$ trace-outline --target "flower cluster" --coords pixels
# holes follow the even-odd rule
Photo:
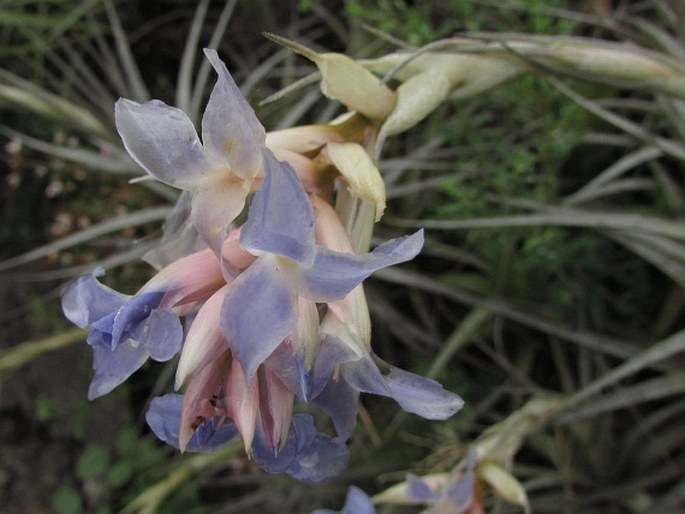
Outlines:
[[[368,253],[356,253],[343,224],[329,202],[335,192],[333,181],[341,178],[352,192],[378,182],[378,177],[365,178],[370,160],[345,159],[346,150],[357,156],[360,147],[329,126],[296,131],[288,137],[276,134],[268,146],[265,131],[214,50],[204,51],[219,76],[202,119],[202,142],[189,118],[183,112],[156,100],[141,104],[121,98],[116,105],[116,124],[127,151],[149,175],[184,192],[181,205],[190,212],[183,231],[173,229],[166,236],[189,232],[196,236],[191,245],[178,245],[164,256],[169,262],[133,296],[123,295],[99,283],[100,269],[73,282],[63,295],[63,309],[69,321],[90,331],[86,342],[93,348],[95,374],[89,390],[91,400],[111,391],[150,359],[167,362],[179,354],[175,387],[185,393],[166,395],[152,400],[146,419],[158,438],[184,451],[207,451],[228,443],[240,434],[247,453],[267,472],[286,473],[307,483],[327,480],[344,470],[348,457],[347,441],[355,424],[360,391],[394,398],[404,409],[430,419],[446,419],[462,407],[462,400],[435,382],[385,364],[371,351],[369,314],[361,282],[377,270],[412,259],[422,249],[423,232],[385,242]],[[314,404],[330,416],[336,435],[318,431],[311,414],[296,413],[298,402]],[[252,194],[245,223],[236,224]],[[362,169],[352,170],[351,162],[362,162]],[[306,139],[294,144],[291,139],[299,134]],[[365,196],[379,198],[374,190]]]

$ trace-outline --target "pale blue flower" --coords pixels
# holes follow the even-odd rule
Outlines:
[[[281,343],[292,335],[298,316],[297,302],[299,296],[318,303],[328,302],[342,298],[372,273],[382,268],[411,259],[419,252],[423,243],[422,231],[406,237],[394,239],[378,246],[370,254],[354,255],[333,251],[315,244],[314,213],[306,193],[292,168],[287,163],[278,161],[270,154],[265,156],[265,181],[252,202],[247,221],[243,228],[240,241],[245,249],[258,256],[257,260],[233,282],[224,302],[221,322],[222,330],[234,353],[241,361],[250,375],[254,374],[259,365],[267,359]]]
[[[471,511],[474,503],[474,493],[476,484],[474,471],[477,463],[477,453],[473,448],[470,452],[465,472],[456,479],[439,488],[431,487],[430,483],[417,475],[408,474],[406,498],[412,502],[430,506],[425,514],[465,514]]]
[[[150,358],[162,362],[168,361],[180,351],[183,339],[183,330],[178,315],[186,313],[195,305],[208,297],[223,284],[219,259],[208,249],[178,259],[158,272],[133,296],[121,294],[101,284],[96,277],[104,275],[104,271],[100,268],[72,282],[65,291],[62,298],[62,307],[66,317],[74,324],[89,331],[87,342],[93,348],[95,376],[89,387],[89,399],[97,398],[109,392],[124,381]]]
[[[177,315],[168,310],[158,308],[166,291],[149,291],[133,297],[121,294],[101,284],[95,277],[104,275],[103,269],[96,269],[93,273],[76,279],[67,289],[62,298],[62,306],[66,317],[74,324],[89,331],[87,342],[93,349],[95,375],[89,387],[88,398],[93,399],[106,394],[119,385],[144,364],[149,357],[162,362],[170,360],[181,349],[183,330]]]
[[[265,150],[265,131],[215,50],[206,49],[205,54],[217,73],[218,79],[212,92],[202,119],[202,142],[199,137],[193,123],[183,111],[155,100],[142,104],[122,98],[115,105],[115,118],[117,129],[127,150],[136,162],[151,175],[164,183],[191,192],[191,219],[206,242],[218,255],[230,224],[242,210],[253,181],[262,170],[262,155]]]
[[[319,353],[324,357],[315,364],[312,395],[314,403],[331,416],[339,437],[346,438],[350,436],[354,428],[357,414],[359,393],[363,392],[392,398],[406,411],[430,420],[443,420],[449,418],[461,409],[465,403],[459,396],[446,390],[436,381],[402,370],[382,361],[367,351],[360,357],[349,350],[349,345],[334,336],[329,335],[324,338],[319,348]],[[338,371],[334,378],[333,370],[337,367]],[[384,369],[383,374],[379,365]]]
[[[298,480],[309,483],[318,483],[329,480],[340,474],[346,468],[349,458],[349,451],[343,440],[317,432],[311,416],[307,414],[298,414],[293,417],[290,433],[282,448],[275,451],[268,442],[260,422],[251,449],[251,455],[255,462],[265,471],[271,473],[285,473]],[[159,439],[174,447],[179,448],[179,430],[183,399],[182,395],[170,394],[153,399],[146,415],[148,424]],[[238,431],[234,424],[216,416],[203,422],[185,447],[186,451],[210,451],[232,442]]]
[[[146,414],[146,420],[148,424],[158,438],[173,447],[179,448],[180,419],[183,403],[183,396],[176,394],[168,394],[153,399]],[[226,423],[219,425],[218,418],[211,418],[203,423],[194,433],[185,447],[185,451],[194,452],[204,452],[216,449],[231,443],[238,434],[238,430],[233,423]]]

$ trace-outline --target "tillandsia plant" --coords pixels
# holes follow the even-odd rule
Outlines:
[[[371,347],[369,314],[362,283],[374,271],[410,260],[422,250],[423,231],[385,242],[367,253],[363,240],[383,213],[385,202],[384,184],[368,150],[374,152],[381,121],[392,112],[395,94],[359,65],[340,55],[331,67],[342,82],[361,87],[348,98],[354,111],[331,125],[299,127],[267,135],[215,50],[204,50],[218,77],[202,119],[201,140],[186,113],[155,100],[143,104],[122,98],[115,104],[116,125],[128,153],[153,178],[184,191],[170,227],[150,261],[167,264],[131,297],[100,284],[101,268],[76,280],[65,291],[61,305],[68,320],[89,331],[87,342],[93,348],[95,375],[89,388],[89,399],[100,397],[121,384],[149,359],[165,362],[180,354],[174,387],[184,394],[168,394],[153,400],[145,418],[158,438],[183,451],[210,451],[241,436],[247,454],[264,470],[315,483],[333,478],[345,469],[349,457],[346,442],[354,429],[360,391],[394,398],[404,410],[435,420],[447,419],[464,405],[461,399],[435,382],[394,367],[376,357]],[[319,430],[311,413],[297,413],[297,402],[314,404],[331,417],[335,435]],[[353,219],[351,232],[340,219]],[[339,75],[344,68],[350,73],[347,78]],[[337,212],[334,203],[347,205]]]
[[[406,411],[434,420],[446,419],[462,408],[463,400],[434,381],[400,370],[381,360],[372,349],[369,309],[362,282],[375,271],[413,259],[423,247],[423,231],[382,243],[369,252],[374,223],[384,215],[386,187],[377,167],[386,139],[411,129],[446,100],[473,96],[520,74],[552,70],[608,82],[622,81],[631,87],[679,99],[685,98],[682,66],[674,59],[620,45],[569,38],[498,37],[481,33],[469,38],[452,38],[410,51],[400,51],[360,62],[337,53],[321,53],[274,35],[267,36],[314,62],[324,95],[347,106],[348,112],[326,124],[298,126],[267,133],[215,51],[204,51],[218,78],[205,110],[199,136],[191,114],[157,101],[118,100],[115,108],[116,128],[129,155],[151,178],[182,191],[158,246],[145,257],[159,272],[130,297],[101,285],[102,268],[72,282],[63,296],[63,311],[75,325],[89,330],[88,343],[93,349],[95,374],[88,395],[92,399],[108,394],[151,359],[166,362],[178,357],[174,393],[152,399],[145,420],[160,439],[184,452],[211,451],[241,439],[247,455],[266,472],[287,474],[303,482],[316,483],[333,478],[346,468],[361,392],[391,397]],[[683,343],[666,339],[654,354],[640,354],[626,345],[607,345],[619,349],[613,356],[634,358],[568,399],[535,394],[526,403],[484,432],[464,451],[462,444],[439,470],[422,470],[371,498],[359,489],[351,489],[342,513],[373,513],[376,505],[410,505],[432,514],[481,513],[488,504],[487,492],[529,511],[527,490],[510,471],[514,456],[527,436],[574,406],[639,370],[680,350]],[[683,235],[675,223],[618,215],[601,220],[572,201],[557,208],[519,201],[523,209],[540,210],[540,216],[506,218],[505,223],[546,223],[595,228],[632,250],[650,242],[645,258],[682,285],[681,267],[671,265]],[[493,314],[542,326],[508,307],[476,298],[465,303],[480,305],[463,323],[464,334],[485,323]],[[453,230],[469,221],[394,219],[394,226]],[[633,130],[643,141],[658,145],[644,156],[667,154],[682,159],[681,147]],[[428,376],[435,376],[463,340],[457,329]],[[426,277],[413,283],[462,302],[448,286]],[[584,105],[613,123],[633,127],[587,100]],[[577,342],[583,339],[548,323],[543,330]],[[602,196],[614,190],[597,186],[575,198]],[[602,181],[609,181],[619,172],[609,169]],[[663,244],[651,245],[656,234]]]
[[[88,216],[81,218],[76,197],[57,209],[51,243],[23,254],[12,240],[0,272],[57,256],[62,269],[1,275],[0,282],[64,280],[101,266],[73,283],[64,296],[65,312],[75,324],[88,329],[95,370],[88,397],[106,395],[151,360],[167,362],[157,384],[167,384],[176,368],[176,393],[153,399],[146,419],[160,438],[187,452],[207,452],[164,462],[136,459],[139,464],[76,466],[83,504],[96,509],[115,495],[128,512],[151,512],[172,494],[175,511],[187,491],[205,492],[220,480],[227,512],[240,512],[247,504],[272,512],[308,512],[316,506],[342,508],[344,513],[396,512],[471,513],[509,511],[499,500],[539,512],[673,512],[683,503],[682,371],[674,358],[685,349],[682,321],[685,273],[681,163],[685,160],[685,78],[681,1],[599,2],[613,13],[599,16],[557,9],[573,2],[396,2],[344,2],[380,15],[358,17],[394,37],[359,37],[358,24],[337,24],[328,2],[296,2],[328,15],[324,26],[307,17],[278,30],[314,44],[343,45],[357,61],[269,35],[319,67],[307,78],[288,50],[250,39],[265,23],[251,10],[262,2],[175,1],[159,24],[175,28],[143,35],[151,24],[128,3],[121,21],[114,2],[44,1],[14,2],[22,12],[40,15],[43,38],[24,27],[25,17],[0,16],[27,45],[5,45],[18,56],[0,69],[0,108],[38,114],[28,125],[8,116],[0,126],[10,166],[6,199],[32,205],[14,192],[37,154],[46,157],[56,184],[72,193],[88,172],[134,176],[144,168],[149,175],[130,184],[111,177],[119,195],[83,187]],[[419,435],[401,412],[387,425],[387,410],[360,411],[361,424],[352,439],[361,391],[394,397],[404,409],[433,419],[446,417],[462,403],[436,383],[395,369],[378,359],[371,347],[369,307],[407,352],[406,362],[461,393],[476,407]],[[412,258],[422,244],[420,233],[386,243],[369,253],[372,230],[382,215],[385,234],[428,229],[423,258],[409,269],[379,269],[378,278],[410,290],[411,308],[390,297],[356,284],[378,268]],[[296,100],[272,103],[258,112],[265,125],[286,129],[266,133],[214,52],[198,63],[200,46],[220,47],[233,57],[231,71],[242,78],[245,96],[258,84],[292,84],[271,100],[302,87]],[[82,329],[59,334],[0,352],[1,378],[40,355],[83,339]],[[129,297],[101,285],[105,268],[111,282],[135,272],[143,253],[158,273]],[[346,467],[348,438],[354,456],[341,482],[355,483],[343,505],[339,484],[315,488],[251,472],[259,467],[309,482],[328,479]],[[132,239],[148,233],[141,225],[161,221],[172,209],[152,206],[141,191],[174,202],[181,197],[165,225],[161,241]],[[198,122],[212,65],[220,77],[201,126]],[[395,344],[384,345],[382,330],[374,330],[374,349],[393,363]],[[244,9],[240,32],[223,37],[233,8]],[[67,37],[54,38],[88,9],[92,19]],[[286,20],[288,2],[265,4],[269,19]],[[308,88],[321,78],[322,92],[350,110],[335,120],[336,105]],[[119,420],[133,434],[126,408],[105,419],[110,432]],[[167,64],[180,58],[178,78],[172,89]],[[42,328],[33,306],[21,326]],[[181,110],[149,100],[148,86]],[[50,414],[38,396],[35,409],[43,423]],[[117,440],[116,457],[137,453],[138,444],[121,450]],[[97,244],[74,253],[65,250],[98,238]],[[576,90],[577,78],[604,84]],[[255,466],[237,463],[244,446]],[[201,473],[220,467],[231,473],[213,473],[210,485]],[[0,466],[15,459],[3,444]],[[391,140],[425,118],[422,128]],[[171,44],[179,35],[188,36],[183,49]],[[216,26],[207,42],[204,18]],[[383,216],[387,190],[392,216]],[[90,407],[100,411],[116,394]],[[125,229],[125,238],[101,237]],[[428,42],[456,31],[460,37]],[[52,6],[66,14],[58,24]],[[90,199],[109,200],[95,210]],[[421,13],[424,31],[413,30]],[[41,482],[30,476],[30,492]]]

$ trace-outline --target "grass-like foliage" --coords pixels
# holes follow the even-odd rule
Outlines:
[[[341,509],[349,485],[360,487],[374,499],[378,513],[440,512],[669,514],[685,506],[685,367],[685,5],[679,0],[586,2],[528,0],[344,1],[229,1],[5,0],[0,6],[0,133],[3,168],[0,243],[0,512],[230,512],[310,512],[319,507]],[[201,48],[217,48],[268,131],[330,121],[346,109],[321,93],[318,68],[295,52],[339,52],[356,60],[394,90],[427,91],[407,127],[398,119],[384,127],[373,154],[385,182],[388,209],[374,231],[374,242],[426,228],[424,252],[411,263],[378,272],[367,286],[375,351],[386,361],[437,380],[464,398],[467,407],[447,422],[428,422],[400,412],[394,403],[376,397],[365,399],[352,442],[351,466],[339,480],[315,487],[264,473],[243,456],[241,444],[207,455],[175,455],[152,439],[140,415],[151,398],[171,386],[174,363],[150,365],[107,399],[85,402],[91,360],[82,333],[62,320],[58,299],[65,282],[99,265],[108,270],[107,284],[130,293],[153,272],[141,259],[160,240],[162,224],[178,198],[177,191],[146,176],[126,152],[114,126],[114,103],[120,96],[142,102],[156,97],[184,110],[197,125],[213,79]],[[436,490],[470,470],[475,474],[477,497],[467,511],[407,502],[407,473],[424,477]]]

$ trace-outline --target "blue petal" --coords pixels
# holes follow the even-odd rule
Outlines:
[[[276,375],[291,392],[297,396],[300,401],[306,402],[311,388],[311,379],[305,369],[304,358],[300,353],[296,353],[289,345],[280,345],[263,363],[270,371]]]
[[[367,494],[357,487],[351,486],[348,492],[342,514],[375,514],[375,509],[371,500]]]
[[[366,354],[362,359],[341,365],[341,372],[345,380],[354,388],[363,392],[392,397],[405,411],[419,415],[427,419],[442,420],[447,419],[463,407],[464,401],[457,395],[445,390],[439,383],[424,377],[384,364],[390,371],[387,376],[382,375],[370,354]]]
[[[96,268],[92,273],[78,278],[68,286],[62,297],[62,308],[65,315],[71,322],[81,328],[85,328],[100,319],[117,310],[128,301],[129,297],[112,290],[98,282],[96,277],[104,275],[104,269]]]
[[[474,472],[477,461],[477,451],[472,448],[469,453],[467,468],[464,476],[454,484],[448,487],[446,492],[447,496],[452,504],[459,513],[464,510],[472,503],[475,486],[475,479]]]
[[[310,394],[312,398],[317,396],[323,389],[327,385],[336,366],[359,359],[357,355],[350,346],[346,344],[338,338],[331,335],[326,335],[319,345],[317,352],[313,371],[312,384]]]
[[[312,416],[307,414],[296,414],[292,420],[292,431],[296,444],[296,454],[306,450],[312,443],[317,435],[317,431],[314,425]]]
[[[282,344],[263,362],[286,386],[301,401],[306,403],[320,394],[330,380],[334,368],[340,364],[354,360],[358,358],[351,348],[338,339],[329,335],[319,344],[312,370],[307,370],[304,352],[290,344]]]
[[[168,106],[159,100],[155,100],[141,104],[124,98],[117,100],[115,107],[115,120],[117,129],[127,151],[140,166],[159,180],[173,186],[184,189],[193,189],[212,173],[213,167],[206,157],[195,128],[192,122],[182,110]]]
[[[205,147],[217,156],[225,158],[228,162],[233,173],[244,179],[252,179],[261,168],[262,152],[265,142],[265,131],[251,107],[244,98],[227,69],[215,50],[205,49],[204,53],[214,68],[218,76],[217,82],[212,92],[202,119],[202,136]]]
[[[315,230],[313,208],[298,178],[289,164],[277,161],[271,152],[265,150],[265,177],[262,187],[254,196],[247,220],[242,230],[240,240],[243,247],[250,251],[266,252],[287,257],[294,260],[307,267],[313,262],[316,247],[314,241]]]
[[[250,376],[254,375],[258,367],[294,329],[296,322],[296,293],[286,271],[275,257],[265,254],[247,268],[230,286],[222,307],[221,320],[221,329],[234,353],[243,365]]]
[[[91,329],[86,338],[87,344],[94,347],[98,346],[113,350],[112,341],[112,336],[111,334],[116,313],[116,310],[115,312],[97,321],[91,325]]]
[[[89,387],[88,398],[91,400],[108,393],[122,383],[144,364],[149,355],[145,349],[128,341],[117,346],[114,350],[101,346],[93,346],[94,357],[93,364],[95,375]]]
[[[145,328],[140,343],[150,354],[153,359],[160,362],[165,362],[171,359],[180,351],[184,337],[183,328],[176,314],[167,310],[154,309],[150,314],[145,324]]]
[[[270,473],[280,473],[284,472],[301,481],[309,483],[318,483],[329,480],[340,474],[346,467],[349,460],[349,450],[342,440],[330,437],[317,432],[314,426],[312,417],[307,414],[297,414],[293,418],[291,431],[283,448],[276,453],[267,445],[263,429],[259,425],[253,442],[252,455],[255,461],[261,468]]]
[[[386,378],[386,383],[391,395],[405,411],[419,415],[427,419],[442,420],[449,418],[463,407],[464,401],[457,395],[445,390],[439,383],[424,377],[393,367]]]
[[[375,514],[375,509],[370,497],[360,489],[354,486],[350,486],[343,509],[338,512],[327,509],[318,509],[311,514]]]
[[[179,438],[180,418],[183,402],[183,395],[175,394],[169,394],[159,397],[153,398],[145,417],[148,424],[154,433],[159,439],[168,444],[177,448],[179,447]]]
[[[257,426],[251,450],[252,457],[259,467],[268,473],[277,474],[283,473],[293,461],[296,455],[297,449],[297,440],[294,431],[291,430],[283,447],[276,451],[269,445],[263,428],[261,422]]]
[[[420,503],[431,503],[436,501],[441,497],[434,491],[433,491],[423,479],[413,474],[408,474],[407,479],[407,497],[411,500]]]
[[[179,439],[180,417],[183,401],[183,395],[169,394],[153,399],[146,414],[146,421],[152,430],[159,439],[174,447],[179,449]],[[230,443],[238,432],[233,424],[228,423],[216,428],[217,419],[207,420],[195,433],[186,446],[186,451],[194,452],[199,451],[210,451]]]
[[[337,434],[341,439],[346,440],[351,436],[356,424],[358,408],[359,390],[349,385],[343,378],[336,380],[330,379],[325,388],[311,401],[331,417]]]
[[[366,354],[363,358],[343,365],[341,368],[341,372],[345,380],[353,387],[362,392],[385,396],[391,396],[391,392],[387,386],[384,378],[370,355]]]
[[[309,446],[298,453],[293,461],[286,471],[292,477],[303,482],[317,484],[330,480],[340,475],[347,467],[349,460],[349,449],[342,439],[329,437],[321,433],[317,433]]]
[[[222,422],[219,417],[215,417],[206,421],[200,425],[186,445],[185,451],[192,452],[207,452],[212,451],[229,444],[233,442],[239,432],[236,426],[232,423]]]
[[[419,253],[423,244],[423,231],[421,230],[412,235],[394,239],[386,242],[375,248],[372,253],[361,255],[353,255],[336,252],[320,247],[317,251],[313,266],[307,269],[301,269],[301,294],[317,302],[329,302],[342,298],[375,271],[396,264],[410,260]]]
[[[205,187],[194,191],[191,203],[191,219],[195,227],[205,242],[217,255],[221,255],[221,249],[233,221],[244,209],[246,196],[249,192],[250,182],[227,181],[219,179],[206,182]]]
[[[159,305],[165,293],[163,292],[148,292],[132,298],[121,307],[115,316],[112,331],[112,348],[114,348],[121,342],[129,338],[138,341],[142,335],[143,326],[138,327],[140,323],[145,321],[153,310]]]

